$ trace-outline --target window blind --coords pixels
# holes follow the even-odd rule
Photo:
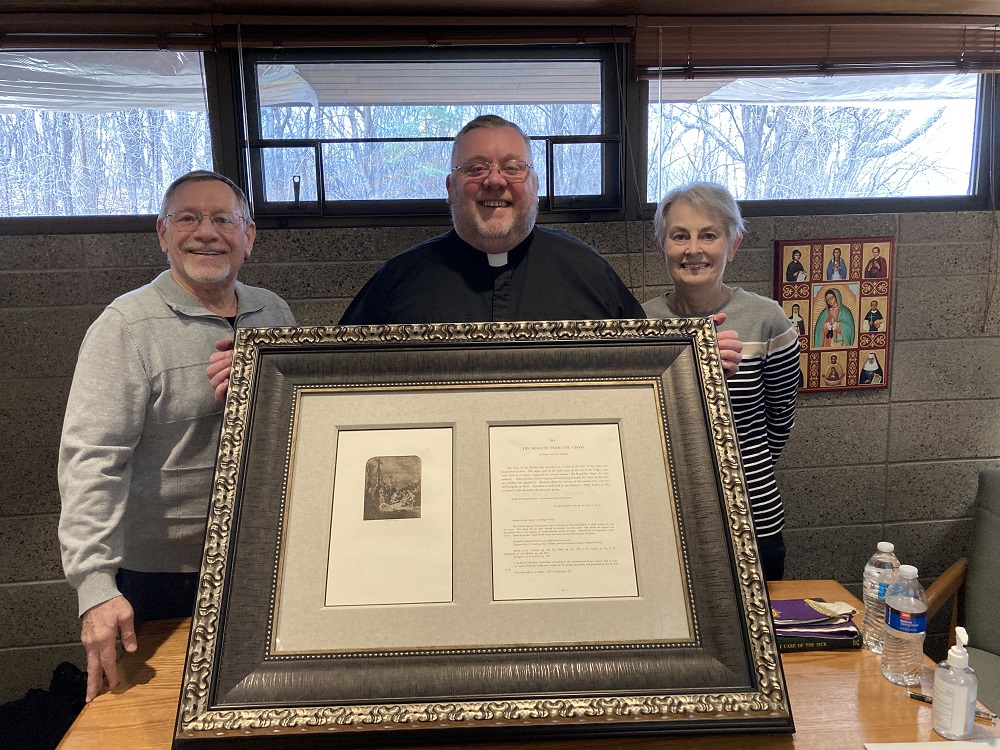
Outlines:
[[[643,80],[661,76],[684,78],[762,75],[766,76],[905,71],[921,72],[990,71],[996,69],[1000,48],[1000,16],[981,17],[959,16],[906,16],[690,17],[686,18],[642,16],[636,20],[635,57],[636,75]]]

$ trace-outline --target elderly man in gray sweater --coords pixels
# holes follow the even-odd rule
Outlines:
[[[236,327],[295,326],[289,307],[273,293],[237,282],[237,274],[252,250],[256,230],[245,195],[231,180],[212,172],[198,171],[181,176],[166,190],[156,230],[170,267],[149,284],[115,299],[88,330],[81,347],[66,412],[60,449],[59,480],[62,503],[59,533],[65,576],[77,590],[88,666],[87,701],[94,699],[106,675],[111,686],[116,684],[116,640],[119,635],[127,652],[137,649],[135,630],[142,621],[192,614],[222,413],[203,371],[218,339],[231,337]]]

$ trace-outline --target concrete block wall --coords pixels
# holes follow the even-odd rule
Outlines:
[[[984,213],[752,218],[746,239],[727,273],[727,280],[761,294],[770,295],[774,240],[887,235],[897,237],[890,388],[877,391],[801,395],[793,437],[779,465],[778,477],[787,508],[788,577],[838,579],[858,594],[862,565],[881,538],[895,542],[901,558],[918,566],[926,583],[966,549],[978,470],[1000,462],[1000,301],[990,311],[982,331],[989,278],[991,225],[996,216]],[[152,231],[143,234],[0,236],[0,463],[0,672],[0,702],[17,698],[31,687],[46,687],[54,665],[66,659],[83,666],[74,593],[62,579],[56,536],[59,502],[55,475],[60,427],[77,351],[87,326],[113,297],[152,279],[165,265]],[[335,323],[353,295],[382,261],[401,249],[440,232],[442,227],[261,231],[241,278],[248,283],[269,287],[287,299],[302,325]],[[641,301],[660,293],[669,285],[646,222],[564,225],[602,251]],[[940,630],[929,640],[929,650],[938,652],[945,634]]]

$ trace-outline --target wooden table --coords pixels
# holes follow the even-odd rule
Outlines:
[[[773,748],[835,748],[839,750],[862,748],[865,742],[903,742],[942,740],[932,731],[930,706],[908,698],[906,689],[892,684],[882,677],[877,657],[864,650],[792,652],[781,655],[796,731],[794,735],[743,734],[585,739],[569,738],[516,743],[516,747],[543,750],[625,749],[666,750],[682,748],[767,750]],[[60,750],[107,750],[112,747],[133,750],[165,750],[171,746],[189,629],[188,619],[150,623],[139,633],[139,651],[123,656],[119,667],[120,685],[113,691],[102,694],[86,706],[59,746]],[[862,604],[837,582],[824,580],[775,582],[768,586],[772,599],[817,597],[832,601],[847,601],[860,610]],[[513,743],[476,743],[460,745],[420,745],[427,750],[434,748],[511,750]],[[977,718],[973,739],[999,736],[997,726]],[[927,659],[920,691],[932,693],[932,663]]]

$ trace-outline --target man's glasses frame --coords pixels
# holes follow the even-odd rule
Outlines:
[[[215,212],[211,214],[202,214],[196,211],[182,210],[167,214],[164,218],[170,221],[175,226],[183,231],[192,231],[201,226],[202,221],[207,217],[219,232],[227,233],[234,232],[240,226],[240,222],[247,222],[246,216],[233,212]]]
[[[485,179],[496,169],[502,178],[509,182],[520,182],[526,179],[534,165],[523,160],[508,160],[500,163],[492,164],[484,160],[473,160],[451,169],[452,172],[460,172],[463,177],[474,180]]]

